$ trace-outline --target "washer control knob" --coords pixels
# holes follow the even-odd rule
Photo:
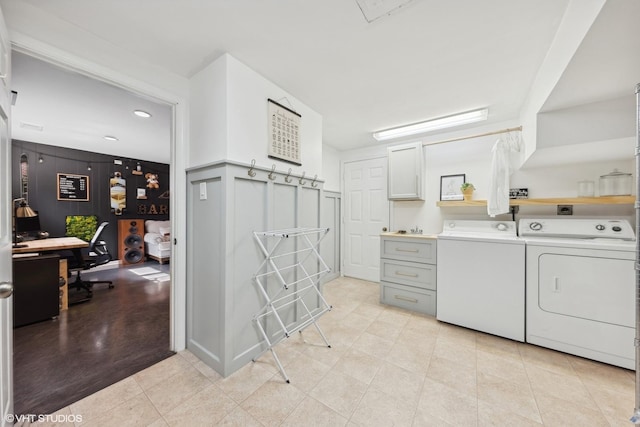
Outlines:
[[[499,223],[497,226],[497,228],[499,231],[503,231],[507,230],[508,227],[503,223]]]
[[[614,232],[618,232],[622,231],[622,228],[619,226],[613,226],[612,229]]]
[[[600,231],[604,231],[605,230],[605,226],[601,224],[598,224],[595,226],[596,230]]]
[[[540,230],[544,227],[543,226],[540,222],[532,222],[529,226],[530,229],[536,231]]]

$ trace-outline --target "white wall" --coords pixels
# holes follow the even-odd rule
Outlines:
[[[322,180],[322,117],[293,96],[258,74],[228,54],[224,54],[192,78],[191,95],[191,115],[190,120],[192,140],[190,146],[189,166],[193,167],[222,160],[227,160],[250,164],[254,158],[257,166],[268,167],[276,163],[276,171],[287,172],[290,167],[293,175],[301,175],[303,171],[310,178],[317,174]],[[302,115],[300,132],[301,146],[301,167],[267,157],[268,141],[268,123],[267,102],[269,98],[281,103]]]
[[[536,123],[538,114],[558,83],[567,67],[607,0],[586,0],[576,1],[570,1],[557,33],[544,61],[539,70],[530,90],[524,106],[521,111],[520,121],[523,126],[523,131],[525,143],[525,151],[522,156],[527,159],[536,149],[536,145],[538,141],[536,133],[537,129]]]
[[[190,136],[188,166],[195,166],[206,163],[206,159],[225,159],[227,155],[228,120],[227,115],[227,70],[228,56],[224,55],[195,75],[190,82]]]
[[[340,192],[341,187],[340,183],[341,178],[340,169],[340,153],[332,147],[323,144],[322,151],[322,173],[320,176],[325,180],[324,187],[324,191],[333,191]]]
[[[490,219],[485,207],[440,208],[436,206],[440,192],[440,176],[465,173],[467,182],[472,182],[477,189],[473,197],[477,199],[486,199],[489,193],[488,189],[490,180],[491,150],[499,136],[494,135],[434,145],[426,145],[423,149],[426,170],[425,201],[414,201],[392,202],[390,230],[404,229],[409,230],[419,225],[425,234],[436,234],[441,232],[443,221],[449,218]],[[595,182],[597,195],[598,178],[616,168],[622,171],[634,173],[633,148],[626,157],[595,162],[573,162],[569,155],[557,164],[530,168],[524,167],[514,172],[511,177],[510,187],[529,187],[530,198],[567,197],[577,197],[577,181],[590,180]],[[607,216],[624,217],[632,220],[634,213],[632,205],[623,205],[583,206],[575,205],[574,216]],[[530,207],[521,207],[516,219],[527,216],[556,215],[556,206]],[[376,147],[369,150],[359,150],[341,153],[342,161],[348,161],[380,155],[382,147]],[[487,128],[483,127],[466,131],[467,135],[487,132]],[[440,135],[441,140],[460,136],[460,131],[454,134]],[[495,129],[514,127],[516,123],[503,123]],[[512,215],[506,214],[496,218],[509,221]],[[580,145],[574,147],[579,150]]]
[[[628,96],[546,112],[539,113],[537,123],[538,149],[543,148],[597,141],[625,138],[634,138],[636,134],[636,102],[635,95]]]

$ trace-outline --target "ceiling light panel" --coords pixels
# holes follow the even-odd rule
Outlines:
[[[434,119],[376,132],[372,136],[379,141],[391,139],[431,132],[437,130],[459,126],[486,120],[488,117],[488,108],[476,110]]]

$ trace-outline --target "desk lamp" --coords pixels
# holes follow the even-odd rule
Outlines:
[[[17,242],[17,232],[15,226],[15,217],[34,217],[38,215],[33,209],[28,206],[28,201],[24,198],[18,198],[13,200],[13,203],[20,202],[19,206],[15,209],[14,214],[13,229],[14,227],[14,237],[13,248],[18,248],[25,247],[28,245],[19,245]]]

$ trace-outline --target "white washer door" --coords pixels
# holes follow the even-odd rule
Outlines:
[[[539,256],[539,306],[543,311],[594,321],[629,327],[634,327],[635,319],[634,303],[635,299],[635,278],[634,261],[630,260],[563,254],[546,253]]]

